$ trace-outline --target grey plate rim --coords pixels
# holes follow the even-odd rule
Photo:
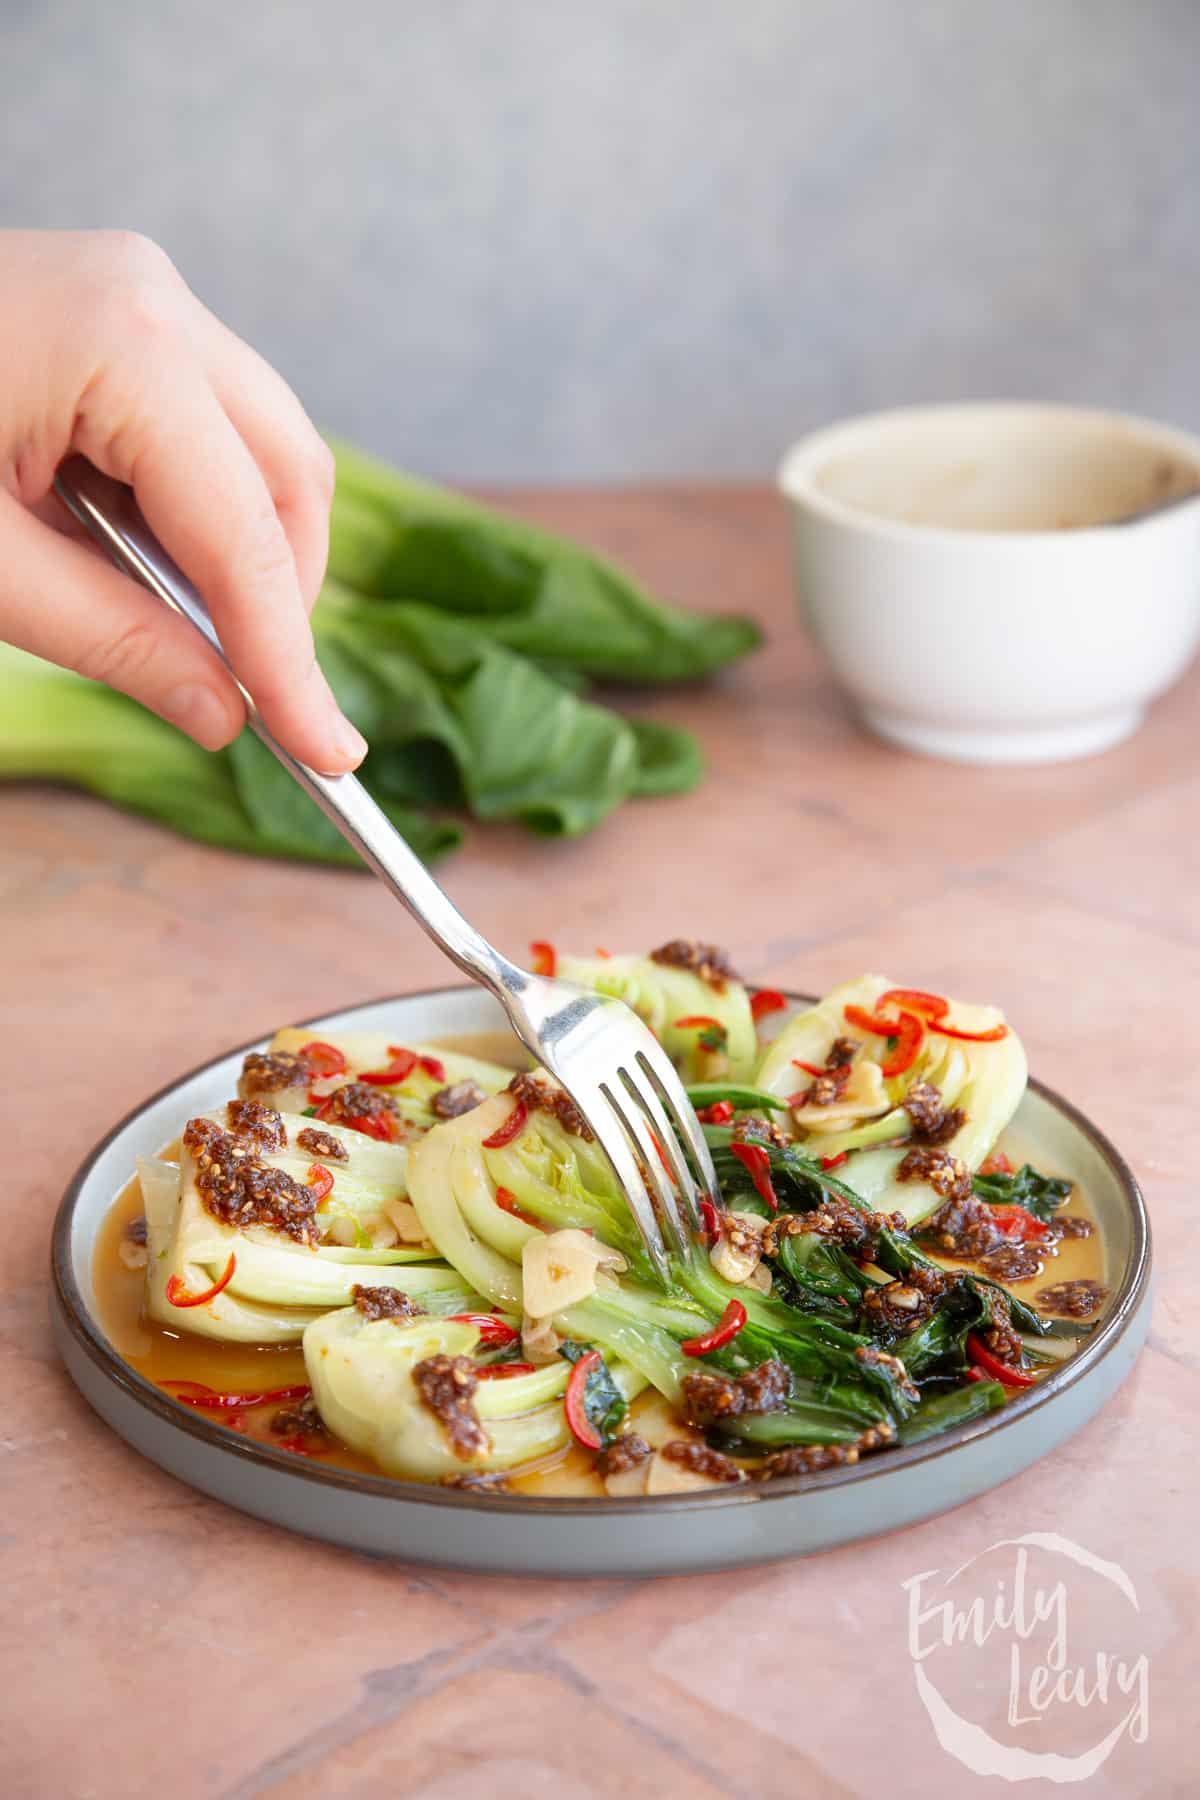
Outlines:
[[[1081,1131],[1112,1171],[1131,1211],[1131,1254],[1107,1317],[1082,1349],[1033,1388],[982,1419],[962,1425],[928,1442],[895,1448],[854,1465],[762,1483],[731,1484],[694,1494],[595,1498],[542,1497],[456,1489],[324,1466],[250,1440],[181,1406],[125,1362],[100,1330],[73,1275],[71,1237],[75,1206],[96,1162],[142,1112],[228,1059],[262,1047],[270,1039],[260,1036],[221,1052],[177,1076],[133,1107],[100,1139],[74,1173],[57,1210],[51,1241],[51,1277],[59,1315],[78,1346],[116,1388],[166,1425],[232,1456],[319,1487],[400,1503],[430,1505],[494,1516],[611,1518],[617,1515],[723,1509],[751,1504],[762,1507],[806,1492],[868,1483],[917,1465],[930,1463],[996,1434],[1044,1409],[1096,1368],[1117,1346],[1138,1313],[1149,1285],[1152,1257],[1149,1220],[1140,1186],[1127,1160],[1082,1111],[1032,1075],[1027,1085]],[[382,1005],[425,1000],[472,991],[470,984],[454,983],[362,1001],[295,1022],[297,1028],[308,1029]],[[777,989],[798,1006],[812,1005],[814,996]]]

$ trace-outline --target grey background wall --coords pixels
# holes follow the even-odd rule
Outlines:
[[[410,466],[465,480],[541,480],[764,472],[796,432],[848,411],[930,397],[1029,395],[1105,401],[1200,427],[1200,11],[1194,0],[394,0],[225,0],[0,0],[0,221],[133,226],[159,239],[203,298],[283,369],[319,420]]]

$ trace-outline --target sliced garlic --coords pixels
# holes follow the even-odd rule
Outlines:
[[[914,1312],[921,1309],[924,1297],[920,1291],[915,1288],[900,1284],[888,1284],[887,1301],[889,1307]]]
[[[523,1353],[527,1361],[538,1365],[555,1362],[564,1339],[555,1331],[550,1317],[532,1318],[526,1314],[522,1316],[521,1331]]]
[[[625,1267],[625,1259],[581,1229],[568,1228],[547,1234],[537,1234],[525,1242],[522,1254],[522,1271],[524,1310],[531,1319],[545,1319],[594,1294],[598,1268]]]
[[[383,1211],[396,1230],[398,1241],[408,1244],[423,1244],[426,1240],[426,1234],[415,1208],[410,1201],[395,1196],[384,1201]]]
[[[644,1495],[647,1490],[647,1484],[651,1463],[655,1459],[645,1458],[630,1467],[604,1477],[604,1484],[607,1494],[612,1497],[632,1497]]]
[[[724,1484],[717,1482],[713,1478],[665,1457],[660,1449],[648,1460],[645,1490],[648,1495],[683,1493],[705,1489]]]
[[[710,1250],[710,1261],[716,1272],[729,1282],[736,1284],[749,1282],[760,1264],[762,1235],[766,1222],[758,1215],[741,1212],[732,1212],[726,1215],[729,1222]]]
[[[390,1218],[381,1215],[372,1219],[366,1229],[372,1247],[378,1249],[389,1249],[395,1247],[400,1240],[397,1228]]]
[[[791,1109],[793,1120],[807,1131],[843,1130],[848,1122],[888,1111],[889,1102],[880,1065],[872,1060],[861,1057],[855,1060],[844,1097],[825,1106],[805,1105]]]
[[[359,1229],[356,1219],[348,1214],[338,1214],[331,1222],[327,1236],[331,1242],[344,1247],[354,1247],[358,1241]]]
[[[773,1287],[773,1279],[771,1270],[766,1263],[761,1261],[746,1280],[745,1284],[764,1295],[770,1295]]]
[[[712,1246],[710,1252],[710,1261],[714,1270],[727,1281],[734,1284],[746,1283],[750,1279],[760,1264],[761,1252],[758,1246],[736,1247],[724,1233]]]
[[[148,1250],[146,1245],[124,1240],[119,1245],[118,1254],[125,1267],[131,1270],[141,1270],[146,1268],[148,1261]]]

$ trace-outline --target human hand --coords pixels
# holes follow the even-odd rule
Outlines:
[[[51,491],[55,470],[69,451],[79,451],[106,473],[132,485],[152,530],[205,598],[230,661],[273,733],[299,759],[328,774],[355,767],[367,747],[337,705],[317,665],[307,616],[325,573],[334,459],[283,379],[201,305],[157,246],[134,234],[0,231],[0,339],[8,353],[0,400],[0,638],[128,693],[212,750],[229,742],[243,726],[246,712],[235,682],[193,628],[72,534],[72,524]]]

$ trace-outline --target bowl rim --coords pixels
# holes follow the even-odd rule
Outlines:
[[[844,529],[894,542],[956,546],[961,554],[967,546],[1007,547],[1008,554],[1030,545],[1091,545],[1107,541],[1114,528],[1128,535],[1177,523],[1176,512],[1167,511],[1130,524],[1115,520],[1066,530],[1047,528],[1006,530],[980,529],[904,521],[868,511],[818,489],[813,479],[820,465],[844,443],[852,443],[872,430],[975,414],[1006,415],[1111,425],[1144,438],[1147,443],[1185,458],[1200,479],[1200,437],[1179,426],[1104,407],[1018,399],[986,399],[900,406],[846,417],[826,424],[794,441],[783,454],[776,468],[776,487],[794,509],[809,511]]]
[[[222,1451],[272,1472],[365,1498],[539,1518],[639,1515],[649,1505],[669,1511],[781,1502],[812,1490],[873,1481],[947,1455],[1029,1418],[1089,1374],[1118,1344],[1138,1312],[1148,1286],[1152,1260],[1150,1229],[1144,1198],[1132,1168],[1108,1138],[1078,1108],[1032,1076],[1027,1085],[1078,1128],[1113,1173],[1130,1209],[1131,1253],[1107,1314],[1085,1346],[1042,1380],[995,1411],[924,1443],[897,1447],[853,1465],[765,1482],[742,1482],[684,1495],[576,1498],[471,1491],[324,1466],[250,1439],[182,1406],[129,1365],[109,1343],[75,1279],[70,1248],[75,1211],[92,1171],[110,1146],[144,1111],[230,1058],[260,1048],[271,1040],[261,1035],[223,1051],[179,1075],[134,1106],[98,1142],[76,1170],[57,1209],[51,1240],[51,1277],[58,1310],[75,1343],[110,1383],[154,1418],[212,1449]],[[382,1005],[433,1000],[473,991],[470,984],[456,983],[366,1000],[295,1022],[305,1030]],[[815,997],[782,989],[790,1003],[812,1004]]]

